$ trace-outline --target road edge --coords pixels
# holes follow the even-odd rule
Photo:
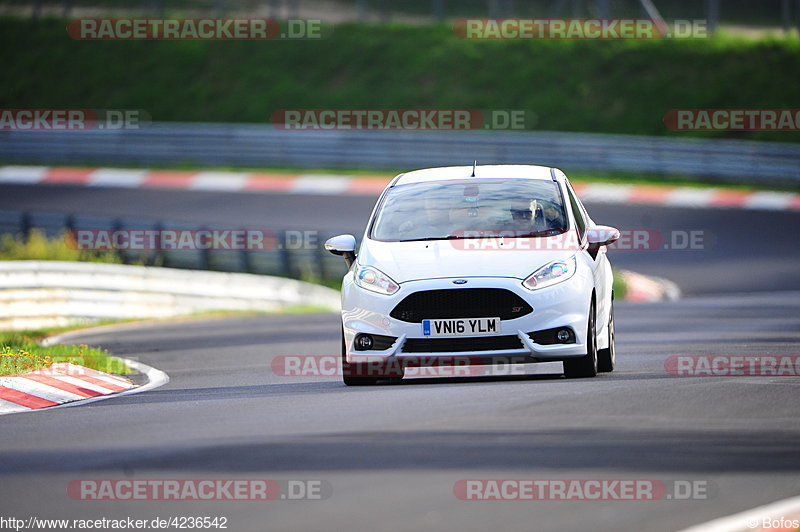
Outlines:
[[[88,167],[17,165],[0,165],[0,184],[32,185],[109,186],[138,189],[169,190],[187,190],[198,189],[203,191],[253,194],[274,193],[335,195],[378,195],[391,180],[392,175],[359,175],[317,172],[308,174],[301,171],[286,173],[275,173],[267,171],[193,169],[188,171],[171,169]],[[724,184],[717,185],[704,183],[700,186],[693,186],[689,183],[664,184],[577,181],[572,185],[583,201],[619,204],[650,204],[689,208],[733,208],[795,212],[800,210],[800,194],[792,190],[775,190],[768,188],[741,189]]]
[[[125,391],[86,399],[67,403],[33,411],[49,410],[74,406],[83,405],[102,400],[149,391],[164,385],[170,381],[168,374],[156,368],[140,362],[120,357],[117,357],[129,366],[143,374],[148,378],[148,382]]]
[[[42,408],[31,408],[6,412],[0,412],[0,416],[5,415],[46,411],[62,408],[85,405],[90,403],[122,396],[140,393],[152,390],[167,384],[170,380],[169,376],[163,371],[138,361],[128,359],[121,357],[117,357],[130,367],[140,372],[147,378],[147,382],[141,385],[137,385],[127,390],[68,402]]]
[[[800,496],[780,500],[734,514],[716,519],[680,530],[679,532],[759,532],[763,530],[793,530],[797,527],[787,528],[782,526],[779,528],[763,526],[765,520],[771,521],[780,520],[789,521],[800,520]]]

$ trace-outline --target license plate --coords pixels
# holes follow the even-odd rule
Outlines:
[[[456,319],[431,319],[422,321],[423,335],[431,337],[462,336],[489,335],[495,335],[500,333],[500,317],[494,318],[478,318]]]

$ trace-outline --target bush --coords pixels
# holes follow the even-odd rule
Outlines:
[[[0,260],[41,260],[116,263],[123,263],[122,257],[117,252],[81,250],[76,249],[75,243],[69,244],[71,237],[68,233],[64,233],[60,238],[48,239],[43,232],[33,229],[27,238],[20,235],[3,234],[0,238]]]

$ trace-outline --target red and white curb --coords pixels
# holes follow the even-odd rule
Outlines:
[[[649,276],[625,270],[619,270],[618,273],[622,278],[626,285],[626,294],[624,300],[632,302],[641,303],[664,301],[674,301],[680,299],[681,295],[681,291],[677,284],[669,280],[658,277]]]
[[[578,183],[573,185],[583,201],[589,202],[639,204],[649,204],[690,208],[737,208],[759,210],[795,211],[800,210],[800,194],[789,192],[765,191],[750,191],[726,188],[681,187],[661,185],[638,185],[588,184]]]
[[[721,518],[685,529],[679,532],[764,532],[768,530],[773,532],[794,531],[800,528],[800,496],[779,501],[729,516]]]
[[[174,189],[219,192],[239,192],[244,193],[277,192],[300,194],[339,195],[378,195],[392,178],[384,176],[356,176],[305,174],[281,174],[211,171],[194,171],[26,166],[1,166],[0,171],[0,184],[53,185],[154,189]],[[761,191],[747,191],[734,189],[685,187],[656,185],[631,185],[574,183],[575,188],[583,200],[590,202],[641,204],[704,208],[712,207],[800,211],[800,194],[789,192]]]
[[[123,378],[69,363],[57,363],[48,368],[18,375],[0,377],[0,412],[18,411],[22,409],[37,409],[124,391],[134,387],[133,383]]]
[[[391,180],[385,176],[376,177],[305,174],[277,174],[215,171],[188,171],[129,169],[15,166],[2,166],[0,170],[0,184],[46,185],[51,184],[96,187],[175,189],[200,191],[256,193],[261,192],[281,192],[301,194],[318,194],[329,195],[362,194],[374,195],[380,193]]]
[[[0,415],[84,404],[116,396],[143,392],[165,384],[169,381],[168,376],[159,370],[135,361],[122,359],[128,366],[145,374],[148,378],[148,383],[139,386],[124,378],[69,363],[57,363],[45,369],[18,375],[0,377]]]

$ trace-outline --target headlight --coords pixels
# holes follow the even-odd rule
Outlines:
[[[573,276],[576,270],[576,258],[573,256],[567,259],[553,261],[540,268],[523,281],[523,286],[530,290],[534,290],[553,285],[566,280]]]
[[[399,288],[398,284],[385,274],[376,268],[369,266],[357,266],[354,279],[356,284],[362,288],[371,291],[386,295],[394,294]]]

